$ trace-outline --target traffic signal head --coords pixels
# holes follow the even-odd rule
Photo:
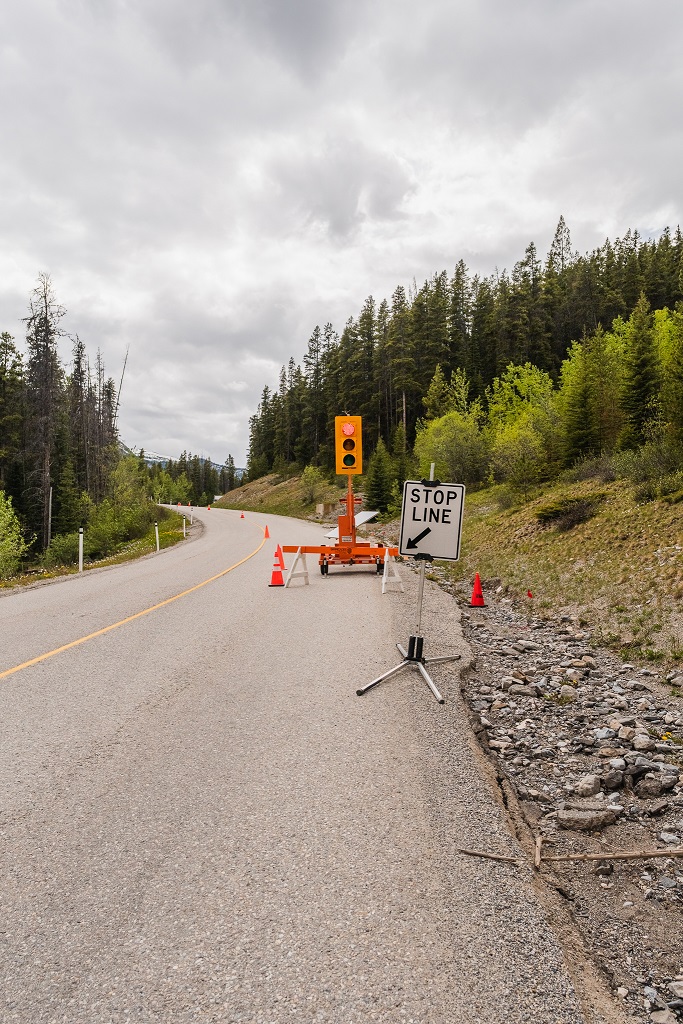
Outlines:
[[[358,416],[336,416],[335,421],[335,438],[336,474],[362,474],[362,418]]]

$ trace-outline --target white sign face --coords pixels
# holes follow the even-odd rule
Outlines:
[[[425,554],[437,559],[458,560],[459,556],[465,491],[465,485],[424,481],[406,481],[404,485],[399,550],[402,555],[412,555]]]

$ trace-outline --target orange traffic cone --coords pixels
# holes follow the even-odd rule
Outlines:
[[[271,538],[270,537],[268,526],[266,523],[264,534],[264,538],[267,539]]]
[[[286,566],[285,565],[283,553],[280,544],[278,544],[275,554],[275,559],[279,564],[282,570],[285,570]]]
[[[207,505],[207,510],[211,510],[211,506],[209,505]]]
[[[478,573],[475,573],[474,584],[470,602],[470,607],[484,607],[486,606],[482,589],[480,578]]]
[[[282,569],[276,557],[273,568],[271,577],[271,581],[269,585],[270,587],[284,586],[284,581],[282,573]]]
[[[243,519],[245,518],[244,513],[245,512],[242,512],[240,518]]]

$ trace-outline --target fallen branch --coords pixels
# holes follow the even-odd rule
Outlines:
[[[683,848],[671,850],[637,851],[606,853],[593,853],[569,854],[544,857],[542,859],[549,862],[570,861],[589,861],[643,859],[677,857],[683,857]]]
[[[491,854],[484,852],[459,848],[457,852],[470,856],[479,857],[492,860],[513,863],[518,863],[518,858],[500,855]]]

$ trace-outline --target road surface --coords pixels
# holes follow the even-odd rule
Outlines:
[[[459,856],[458,845],[517,854],[461,715],[455,666],[433,671],[447,704],[439,707],[416,672],[407,671],[358,698],[354,689],[398,662],[394,641],[405,641],[413,623],[414,577],[403,594],[381,594],[380,579],[367,571],[312,573],[310,587],[268,588],[275,544],[320,543],[321,528],[286,519],[216,509],[199,511],[202,535],[136,562],[0,596],[0,833],[3,873],[0,909],[1,1018],[6,1024],[164,1022],[381,1022],[582,1024],[592,1018],[582,1013],[560,950],[532,890],[528,868]],[[430,588],[425,601],[425,631],[434,654],[464,649],[452,598]],[[67,649],[3,677],[2,673],[61,647]],[[197,585],[234,565],[232,570],[196,590]],[[266,522],[273,538],[261,546]]]

